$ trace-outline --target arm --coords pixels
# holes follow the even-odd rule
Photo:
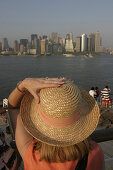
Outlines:
[[[20,106],[20,104],[21,100],[24,95],[24,93],[26,90],[30,92],[34,97],[36,100],[38,104],[40,101],[38,94],[39,90],[43,88],[52,87],[58,87],[64,83],[64,81],[63,83],[64,78],[59,79],[57,78],[44,79],[40,78],[27,78],[20,83],[18,87],[20,90],[20,91],[16,88],[13,90],[8,99],[9,101],[10,106],[11,106],[15,108],[19,106]],[[32,142],[33,138],[24,128],[19,114],[18,116],[16,126],[16,131],[15,135],[16,143],[18,150],[23,159],[26,151],[30,143]],[[23,92],[20,92],[21,91]]]

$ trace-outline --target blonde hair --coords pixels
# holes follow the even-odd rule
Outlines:
[[[83,158],[84,156],[84,155],[88,154],[88,153],[90,149],[90,144],[88,139],[85,139],[85,140],[77,144],[65,147],[61,147],[53,146],[46,144],[47,143],[37,142],[34,146],[34,150],[38,150],[40,154],[40,160],[41,162],[44,158],[47,162],[51,163],[49,162],[62,162],[75,160],[79,160]]]

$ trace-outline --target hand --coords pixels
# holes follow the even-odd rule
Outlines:
[[[22,91],[27,90],[32,94],[38,103],[40,102],[40,100],[38,94],[39,90],[43,88],[52,87],[58,87],[62,85],[63,83],[64,85],[64,80],[66,80],[66,78],[28,78],[24,79],[20,85],[19,86],[19,87]]]

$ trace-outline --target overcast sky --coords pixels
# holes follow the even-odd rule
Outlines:
[[[48,36],[52,32],[56,32],[60,33],[61,37],[63,37],[69,32],[73,32],[74,37],[79,36],[83,33],[85,33],[88,35],[92,32],[100,31],[102,38],[102,42],[105,47],[113,47],[113,0],[0,0],[0,42],[4,36],[8,38],[10,44],[12,44],[15,39],[20,40],[18,39],[25,38],[30,38],[31,34],[35,33],[39,35],[47,34]]]

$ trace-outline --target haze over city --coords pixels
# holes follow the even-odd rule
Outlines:
[[[9,44],[13,44],[15,39],[20,40],[18,39],[25,38],[30,38],[31,34],[35,33],[39,35],[46,35],[50,34],[52,32],[57,32],[59,33],[61,37],[63,37],[69,32],[73,32],[74,39],[75,38],[83,33],[88,34],[92,32],[100,31],[102,38],[102,42],[103,46],[108,47],[112,47],[113,48],[113,18],[112,20],[113,12],[112,8],[113,6],[113,1],[111,0],[105,1],[107,0],[97,0],[93,1],[89,0],[78,0],[80,1],[74,0],[69,0],[71,1],[65,0],[59,0],[55,1],[49,0],[31,0],[33,1],[27,0],[9,0],[11,1],[5,0],[1,0],[0,3],[0,40],[1,42],[4,37],[7,37],[9,41]]]

